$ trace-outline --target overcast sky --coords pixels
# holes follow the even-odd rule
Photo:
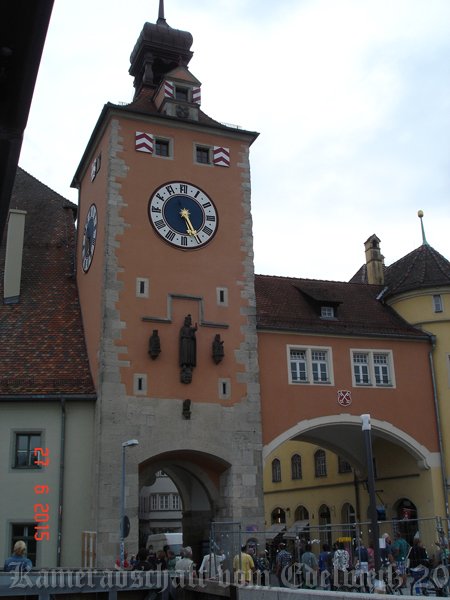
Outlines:
[[[194,56],[188,68],[202,83],[202,110],[215,119],[261,133],[251,149],[253,223],[256,273],[348,281],[364,261],[364,242],[373,232],[378,235],[387,266],[419,246],[422,240],[417,210],[423,209],[427,241],[450,260],[450,0],[165,0],[165,17],[171,27],[192,32]],[[145,21],[156,22],[160,0],[55,0],[19,165],[53,189],[76,203],[78,193],[69,186],[104,103],[132,100],[134,82],[128,73],[129,57]]]

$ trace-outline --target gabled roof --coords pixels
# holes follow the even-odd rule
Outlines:
[[[316,334],[377,337],[399,337],[413,339],[427,339],[427,335],[404,321],[394,310],[378,301],[377,297],[384,286],[351,283],[256,275],[255,281],[257,316],[257,326],[259,330],[268,329]],[[336,306],[334,319],[320,317],[320,305],[327,306]],[[314,295],[314,302],[310,301]]]
[[[95,394],[89,367],[83,332],[80,308],[73,268],[75,245],[74,217],[76,206],[19,168],[17,173],[10,206],[27,212],[25,223],[25,232],[20,299],[17,304],[3,304],[3,277],[6,243],[6,230],[0,247],[0,366],[0,396],[61,395],[87,396]]]
[[[387,297],[408,291],[445,286],[450,286],[450,262],[443,256],[433,248],[427,244],[422,244],[421,246],[386,268],[385,273],[385,284],[388,288],[385,295]]]

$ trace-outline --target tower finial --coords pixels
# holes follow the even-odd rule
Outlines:
[[[423,210],[419,210],[418,213],[418,217],[419,217],[421,222],[422,240],[422,244],[424,245],[428,245],[428,243],[426,239],[424,227],[423,222],[423,218],[424,214]]]
[[[160,0],[159,5],[159,11],[157,23],[159,25],[164,25],[166,24],[166,20],[164,16],[164,0]]]

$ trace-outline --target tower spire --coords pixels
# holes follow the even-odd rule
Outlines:
[[[419,210],[418,213],[418,217],[419,217],[421,222],[422,240],[422,245],[428,245],[428,243],[426,239],[424,227],[423,222],[423,218],[424,212],[421,210]]]
[[[158,16],[157,25],[165,25],[167,24],[166,21],[164,14],[164,0],[160,0],[159,3],[159,11]]]

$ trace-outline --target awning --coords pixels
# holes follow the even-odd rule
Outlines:
[[[283,531],[285,531],[286,527],[287,526],[283,523],[276,523],[271,526],[265,533],[266,540],[268,540],[268,541],[272,540]]]
[[[298,535],[300,533],[309,527],[309,520],[298,520],[300,521],[295,521],[291,527],[284,533],[283,537],[287,539],[295,539]]]

